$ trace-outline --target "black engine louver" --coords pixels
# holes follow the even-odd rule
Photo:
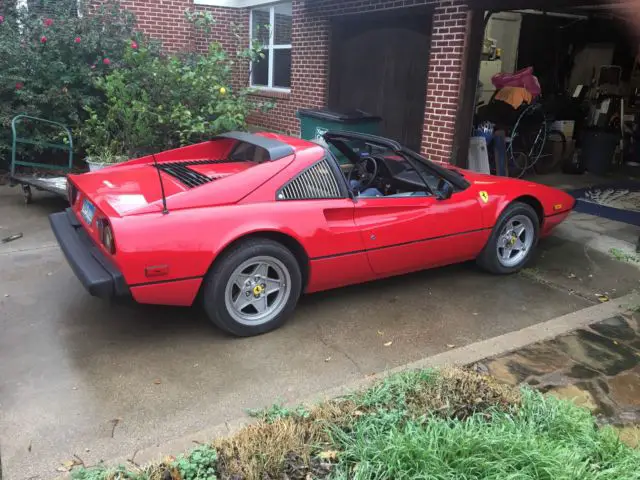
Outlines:
[[[197,187],[216,180],[189,168],[189,166],[196,165],[224,163],[228,160],[193,160],[191,161],[163,162],[153,166],[164,172],[176,178],[185,185],[190,188]]]

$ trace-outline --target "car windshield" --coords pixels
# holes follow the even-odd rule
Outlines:
[[[345,137],[331,138],[328,142],[330,150],[341,164],[355,164],[361,159],[368,156],[376,156],[394,160],[394,163],[406,171],[417,171],[422,183],[426,182],[427,185],[432,192],[436,190],[440,179],[444,178],[457,187],[464,188],[466,183],[460,174],[452,170],[440,166],[426,159],[415,152],[404,148],[398,150],[374,141],[358,138]]]

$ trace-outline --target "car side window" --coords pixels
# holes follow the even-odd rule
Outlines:
[[[326,157],[304,170],[280,188],[276,194],[277,200],[329,199],[344,198],[346,197],[344,189],[336,177],[336,172]]]

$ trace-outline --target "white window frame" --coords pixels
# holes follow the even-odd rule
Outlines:
[[[194,0],[194,4],[198,5],[213,6],[225,7],[232,8],[246,8],[268,4],[272,4],[275,0]]]
[[[28,1],[26,0],[17,0],[16,3],[16,8],[19,9],[23,9],[27,11],[28,11]],[[82,15],[81,4],[81,0],[77,0],[76,2],[77,6],[77,14],[79,18],[82,18],[83,14]]]
[[[264,49],[268,51],[269,55],[268,72],[268,85],[253,85],[253,76],[252,67],[250,64],[250,86],[255,89],[287,93],[291,93],[291,88],[279,87],[273,86],[274,50],[282,50],[287,49],[292,50],[292,44],[274,44],[275,20],[275,8],[278,4],[272,4],[268,6],[269,10],[269,23],[270,27],[269,34],[269,42],[267,45],[263,45]],[[253,8],[250,12],[249,26],[250,32],[250,47],[253,40],[254,31],[253,24]],[[286,3],[293,3],[291,2],[280,2],[279,4]]]

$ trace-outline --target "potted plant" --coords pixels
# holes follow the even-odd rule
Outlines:
[[[99,116],[96,112],[89,108],[85,107],[90,116],[76,132],[77,137],[79,138],[84,151],[86,152],[85,161],[89,167],[89,171],[96,171],[111,165],[125,161],[129,158],[126,154],[124,143],[120,137],[118,125],[114,125],[110,118]]]
[[[96,171],[113,164],[120,163],[129,159],[126,155],[119,155],[115,154],[108,150],[103,150],[97,154],[85,156],[85,162],[87,163],[90,172]]]

